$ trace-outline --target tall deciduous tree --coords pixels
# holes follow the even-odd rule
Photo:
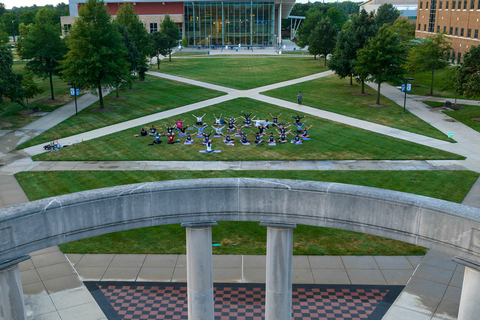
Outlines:
[[[430,95],[433,95],[434,73],[436,69],[444,69],[448,64],[447,52],[452,49],[449,42],[444,33],[440,33],[426,38],[428,39],[413,47],[409,54],[409,55],[406,67],[409,72],[420,71],[431,71],[431,80]]]
[[[116,22],[127,29],[128,34],[133,42],[127,47],[127,51],[133,50],[137,52],[129,52],[130,69],[132,73],[136,72],[140,74],[140,78],[144,78],[144,74],[147,67],[147,57],[150,52],[150,41],[149,36],[145,27],[134,10],[132,4],[126,3],[121,5],[117,13]],[[123,32],[121,33],[124,35],[127,33]],[[125,43],[128,40],[124,40]]]
[[[24,89],[23,91],[22,85],[23,75],[12,71],[13,57],[11,51],[4,45],[0,45],[0,104],[4,104],[3,97],[7,97],[13,102],[23,105]]]
[[[312,8],[307,11],[306,17],[304,21],[300,26],[299,35],[298,45],[303,48],[304,47],[308,45],[309,45],[308,40],[311,33],[314,29],[316,25],[321,21],[322,15],[319,11],[314,8]]]
[[[79,17],[75,22],[66,41],[69,49],[65,59],[61,63],[61,75],[70,82],[75,82],[77,87],[97,88],[100,100],[100,108],[104,107],[102,88],[107,87],[115,87],[120,76],[129,74],[129,66],[124,57],[127,53],[120,33],[112,21],[104,5],[103,1],[93,0],[89,0],[80,8]]]
[[[380,6],[376,12],[375,21],[378,28],[382,27],[384,24],[393,25],[396,20],[400,17],[400,11],[399,11],[391,4],[389,4],[385,3]]]
[[[160,69],[160,55],[165,56],[169,54],[168,47],[169,43],[165,35],[158,31],[150,34],[151,39],[152,53],[152,57],[156,57],[157,59],[157,69]]]
[[[341,30],[342,27],[345,22],[344,16],[340,10],[334,7],[332,7],[328,9],[326,13],[326,17],[329,17],[331,21],[332,24],[336,26],[338,30]]]
[[[0,20],[0,26],[2,30],[10,36],[17,36],[19,32],[18,33],[19,23],[19,19],[14,13],[10,12],[5,12],[1,15]]]
[[[455,95],[455,106],[457,103],[457,94],[461,94],[461,83],[459,77],[459,70],[460,66],[458,65],[455,65],[448,67],[442,78],[442,81],[440,89],[443,90],[449,90],[454,91]]]
[[[34,74],[31,72],[27,72],[27,73],[23,75],[22,87],[24,91],[24,97],[26,100],[26,104],[28,108],[29,104],[28,100],[33,98],[44,91],[44,89],[38,87],[38,86],[34,79]]]
[[[309,40],[309,52],[315,56],[320,54],[324,55],[325,59],[325,67],[327,62],[327,55],[332,53],[335,47],[338,30],[336,25],[334,25],[329,17],[326,17],[321,20],[310,35]]]
[[[355,69],[356,73],[361,74],[369,75],[367,79],[373,81],[378,84],[377,100],[376,103],[380,105],[380,95],[381,83],[387,81],[397,82],[401,80],[406,70],[402,66],[405,61],[405,56],[406,48],[400,41],[397,35],[392,31],[390,26],[385,25],[379,29],[376,36],[369,40],[367,44],[363,49],[359,50]]]
[[[29,26],[26,30],[27,34],[19,38],[18,53],[22,59],[28,59],[26,67],[36,75],[45,78],[49,78],[50,83],[51,99],[54,100],[53,76],[58,74],[58,68],[59,64],[66,52],[66,46],[61,36],[61,29],[59,24],[54,23],[57,12],[53,9],[48,9],[44,8],[39,10],[35,17],[34,24]]]
[[[458,78],[460,85],[460,92],[468,98],[472,98],[480,96],[480,46],[472,46],[469,52],[465,54],[463,63],[460,66],[458,73]]]
[[[167,46],[166,50],[169,56],[169,61],[171,61],[171,56],[172,48],[178,45],[178,41],[181,39],[181,35],[178,28],[174,22],[167,13],[164,19],[160,25],[160,31],[165,38],[166,38],[166,42]]]
[[[339,34],[334,52],[328,63],[329,67],[341,78],[350,77],[350,83],[352,86],[352,78],[356,77],[357,81],[361,82],[361,92],[364,93],[364,83],[365,77],[355,72],[355,62],[357,55],[357,51],[363,48],[369,39],[375,35],[376,31],[373,13],[368,13],[363,9],[358,15],[354,15],[350,21],[346,23],[343,29]]]

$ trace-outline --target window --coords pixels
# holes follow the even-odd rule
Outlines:
[[[157,32],[158,30],[158,24],[156,23],[150,23],[150,33]]]
[[[464,0],[464,10],[468,9],[467,8],[467,4],[468,0]]]
[[[476,39],[478,39],[478,31],[480,30],[476,29],[475,28],[474,37]]]
[[[446,4],[445,9],[448,10],[449,6],[449,1],[446,1]]]
[[[441,26],[437,25],[437,33],[441,32],[440,31],[440,27]]]
[[[471,4],[470,9],[473,10],[474,10],[475,6],[475,0],[471,0]]]
[[[480,10],[480,0],[478,1],[478,5],[477,9]]]
[[[446,32],[446,26],[443,27],[443,32],[447,33]]]
[[[424,31],[426,31],[426,24],[424,24]]]
[[[452,10],[454,10],[456,6],[456,1],[454,1],[456,0],[452,1]]]
[[[423,2],[420,2],[420,7],[418,8],[422,9]]]
[[[454,50],[453,52],[451,61],[454,62],[455,60],[455,58],[456,54]]]
[[[470,27],[467,31],[467,37],[470,38],[471,38],[471,31]]]
[[[421,30],[421,24],[418,24],[418,30]]]
[[[458,63],[462,62],[461,61],[461,52],[458,52],[457,64]]]
[[[442,9],[443,1],[440,1],[439,4],[439,9]]]
[[[450,35],[454,34],[453,33],[453,27],[450,27],[449,34]]]
[[[428,9],[428,2],[426,2],[426,9]]]
[[[63,25],[64,33],[64,34],[68,34],[70,29],[71,29],[71,24],[65,24]]]
[[[461,32],[460,36],[463,37],[464,35],[464,28],[461,28]]]
[[[458,36],[458,27],[455,27],[455,36]]]
[[[451,59],[450,58],[450,53],[451,55],[450,51],[447,51],[446,56],[447,54],[447,60]]]

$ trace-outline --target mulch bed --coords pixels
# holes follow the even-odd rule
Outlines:
[[[52,100],[50,99],[46,99],[41,101],[44,103],[61,103],[66,102],[65,100],[61,99],[56,99]]]
[[[475,117],[477,118],[472,118],[471,120],[476,122],[480,122],[480,117]],[[0,126],[1,128],[1,123]]]
[[[125,89],[125,91],[136,91],[141,89],[139,88],[129,88]]]
[[[125,97],[121,96],[123,97],[116,97],[110,98],[107,100],[124,100],[128,98],[129,97]]]
[[[358,96],[371,96],[371,94],[365,93],[361,94],[363,93],[358,93],[354,92],[356,93],[351,93],[351,95]]]
[[[5,127],[9,127],[13,125],[12,124],[7,122],[0,122],[0,129]]]
[[[33,114],[33,110],[21,110],[23,111],[19,111],[18,113],[24,116],[31,116],[29,115]]]

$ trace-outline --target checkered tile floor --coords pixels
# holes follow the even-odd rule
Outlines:
[[[381,319],[404,286],[306,285],[294,285],[292,301],[292,320],[308,320],[365,319],[372,320]],[[150,283],[128,282],[86,282],[85,284],[101,307],[108,319],[187,319],[187,289],[185,283]],[[264,284],[215,284],[215,320],[262,320],[264,316],[265,290]]]

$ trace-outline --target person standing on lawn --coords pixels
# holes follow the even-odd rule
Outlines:
[[[303,105],[302,104],[302,97],[303,99],[302,94],[300,90],[297,96],[298,107],[299,106]]]

